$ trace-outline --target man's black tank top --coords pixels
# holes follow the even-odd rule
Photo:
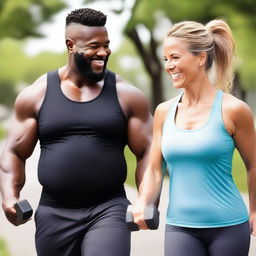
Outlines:
[[[67,206],[76,207],[93,205],[116,196],[125,196],[124,183],[126,179],[127,171],[126,163],[124,155],[124,148],[127,143],[127,120],[123,113],[118,100],[116,88],[116,81],[115,74],[106,70],[104,84],[99,95],[92,100],[84,102],[73,101],[66,97],[61,90],[60,79],[57,70],[47,73],[47,87],[46,94],[38,115],[38,135],[40,142],[41,152],[38,167],[38,177],[39,181],[43,187],[40,203],[44,204],[69,207]]]

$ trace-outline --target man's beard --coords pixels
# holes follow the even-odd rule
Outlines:
[[[104,77],[105,76],[106,66],[108,59],[108,57],[104,58],[104,64],[103,71],[99,73],[93,72],[92,68],[91,70],[90,61],[93,59],[91,58],[85,58],[83,54],[81,53],[76,52],[74,55],[74,61],[81,75],[87,79],[91,81],[97,82],[101,81]],[[102,58],[97,58],[100,60],[102,60]],[[96,59],[95,57],[94,59]]]

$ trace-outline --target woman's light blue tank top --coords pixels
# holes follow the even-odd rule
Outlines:
[[[222,102],[223,92],[218,90],[214,100],[209,118],[205,125],[199,129],[187,130],[182,129],[176,126],[175,121],[175,115],[181,95],[171,108],[168,114],[163,127],[162,146],[162,153],[168,169],[170,178],[169,197],[169,204],[167,212],[167,224],[186,227],[204,228],[211,227],[220,227],[234,225],[242,223],[248,220],[248,213],[243,200],[232,178],[232,159],[235,146],[232,138],[225,128],[222,118]]]

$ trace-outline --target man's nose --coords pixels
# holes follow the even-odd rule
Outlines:
[[[104,57],[108,55],[109,53],[109,51],[103,47],[102,47],[98,49],[97,54],[99,56],[104,56]]]

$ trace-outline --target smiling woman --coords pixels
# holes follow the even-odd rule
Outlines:
[[[222,255],[247,256],[250,242],[250,233],[256,236],[256,138],[253,114],[247,104],[229,94],[233,80],[233,63],[235,46],[231,30],[224,20],[219,19],[211,21],[205,25],[192,21],[185,21],[174,24],[166,34],[163,44],[163,54],[166,62],[165,69],[170,76],[174,87],[183,89],[182,93],[176,97],[160,104],[155,111],[153,137],[148,166],[145,172],[139,191],[139,197],[133,208],[134,219],[141,229],[147,229],[143,212],[148,204],[155,203],[160,193],[163,179],[162,170],[162,165],[166,164],[169,175],[169,202],[167,213],[165,235],[165,256],[205,256],[209,255],[216,256]],[[239,151],[247,171],[250,206],[250,214],[248,214],[245,204],[232,177],[232,161],[235,148]],[[216,70],[216,79],[212,81],[209,77],[213,64]]]
[[[204,63],[206,59],[206,53],[196,54],[191,53],[193,52],[188,51],[189,45],[181,39],[174,37],[166,37],[164,44],[164,56],[168,56],[164,58],[166,62],[165,66],[165,70],[169,73],[173,81],[173,85],[176,89],[183,88],[191,83],[195,78],[195,76],[198,76],[198,72],[200,72],[200,68]],[[198,65],[190,65],[190,63],[198,63]]]

